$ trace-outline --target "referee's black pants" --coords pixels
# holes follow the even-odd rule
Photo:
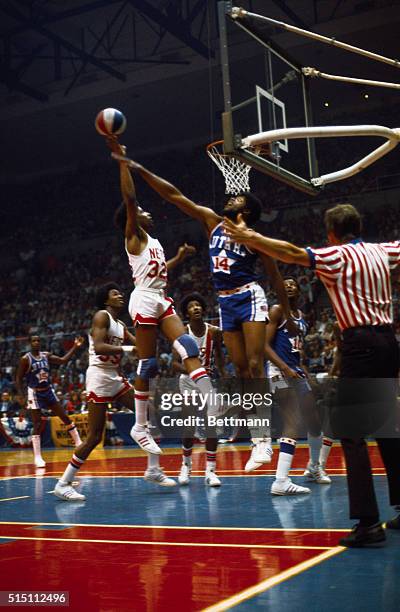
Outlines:
[[[334,430],[338,431],[345,456],[351,519],[359,519],[379,517],[379,511],[376,499],[368,450],[364,437],[370,435],[375,436],[386,471],[391,505],[400,505],[400,438],[395,428],[399,361],[399,348],[392,327],[388,325],[351,328],[343,332],[343,340],[341,370],[339,382],[337,411],[333,426]]]

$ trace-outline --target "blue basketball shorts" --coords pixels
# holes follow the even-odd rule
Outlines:
[[[51,386],[44,390],[35,389],[28,387],[28,402],[27,409],[44,409],[48,408],[58,402],[58,400],[53,388]]]
[[[252,283],[245,286],[232,295],[218,295],[219,306],[220,326],[223,331],[240,331],[243,323],[253,321],[262,322],[266,322],[268,318],[268,310],[267,303],[264,291],[258,283]]]

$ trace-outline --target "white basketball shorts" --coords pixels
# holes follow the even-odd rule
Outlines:
[[[154,289],[137,287],[131,294],[129,304],[129,313],[135,326],[139,324],[157,325],[163,320],[176,314],[173,304],[172,298],[165,296],[165,291],[162,289]]]
[[[88,367],[86,374],[86,389],[88,402],[103,403],[108,403],[115,400],[133,388],[131,384],[115,369],[93,365]]]

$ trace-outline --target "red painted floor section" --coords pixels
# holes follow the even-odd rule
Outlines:
[[[57,531],[42,530],[28,526],[2,525],[0,533],[4,536],[45,538],[43,541],[15,541],[1,544],[4,562],[0,562],[0,576],[7,576],[7,589],[24,590],[70,590],[70,610],[101,611],[141,611],[200,610],[313,557],[321,554],[324,550],[287,548],[244,548],[240,545],[266,544],[280,546],[334,546],[338,533],[333,536],[327,532],[272,532],[209,530],[154,529],[78,527]],[[191,547],[126,543],[144,541],[195,542]],[[87,539],[111,539],[119,543],[87,543]],[[49,541],[48,539],[79,538],[81,542]],[[219,544],[239,544],[234,548],[222,548]],[[199,542],[212,543],[213,547],[199,547]]]
[[[141,476],[146,468],[146,457],[137,457],[124,458],[114,457],[104,459],[88,460],[81,470],[81,475],[105,475],[109,473]],[[218,473],[222,476],[237,475],[245,475],[244,467],[250,451],[240,448],[230,450],[228,446],[228,452],[219,452],[217,460]],[[34,474],[34,468],[32,464],[16,465],[0,466],[0,477],[24,476],[25,475]],[[340,446],[335,446],[332,450],[328,461],[327,472],[345,473],[345,465]],[[181,462],[181,454],[166,454],[161,457],[161,463],[167,473],[174,475],[178,474]],[[297,448],[293,463],[293,470],[304,468],[308,460],[308,448]],[[376,473],[382,473],[384,469],[377,446],[369,446],[369,451],[373,468]],[[46,474],[55,475],[64,471],[67,460],[48,462]],[[270,474],[275,471],[279,452],[275,450],[271,464],[265,464],[253,474]],[[193,473],[204,471],[205,467],[205,453],[194,453],[193,458]]]

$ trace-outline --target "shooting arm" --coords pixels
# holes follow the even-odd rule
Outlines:
[[[136,236],[140,233],[137,216],[138,216],[138,212],[135,188],[131,172],[127,164],[121,161],[119,165],[120,169],[120,184],[121,192],[126,209],[127,217],[126,222],[125,235],[127,239]]]
[[[125,235],[128,240],[139,235],[140,233],[140,228],[138,224],[137,215],[138,213],[135,187],[131,171],[128,164],[129,160],[125,157],[126,151],[126,147],[118,142],[117,137],[110,137],[106,139],[108,145],[112,152],[112,156],[119,161],[120,177],[120,188],[122,197],[126,208],[127,218],[126,222]]]

